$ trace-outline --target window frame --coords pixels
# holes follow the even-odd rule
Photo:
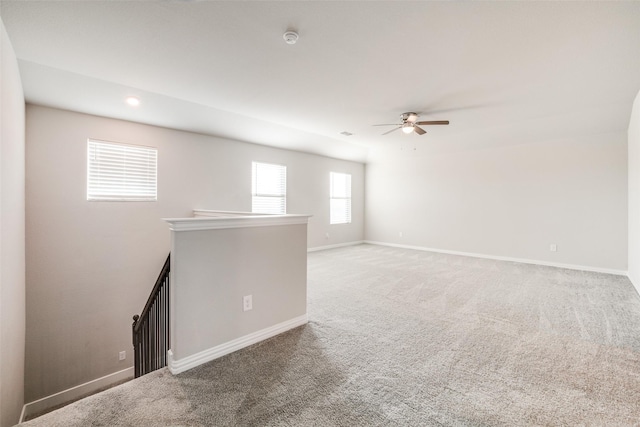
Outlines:
[[[330,172],[329,193],[329,225],[352,224],[352,174],[339,172]],[[334,193],[335,187],[333,178],[338,176],[348,177],[345,182],[347,184],[344,190],[344,196],[336,195]],[[343,213],[342,211],[339,219],[334,217],[334,213],[337,207],[337,202],[343,202],[345,207]]]
[[[252,199],[251,213],[262,214],[284,215],[287,211],[287,166],[283,164],[252,161],[252,173],[251,182],[252,187],[251,191]],[[261,175],[257,172],[261,165],[270,168],[276,168],[280,170],[279,177],[280,188],[283,192],[273,193],[262,193],[258,191],[259,185],[258,181]],[[281,200],[281,202],[275,204],[280,206],[281,209],[277,212],[271,209],[260,209],[260,204],[257,199],[260,198],[271,198],[275,200]],[[277,182],[272,184],[278,186]]]
[[[138,145],[88,138],[87,143],[86,200],[92,202],[156,202],[158,198],[157,174],[158,170],[158,149],[154,147]],[[111,164],[107,160],[102,162],[95,157],[100,149],[104,150],[101,156],[106,157],[105,151],[112,149],[112,155],[122,156]],[[107,183],[104,174],[105,169],[112,174],[111,182]],[[122,161],[124,165],[120,170],[114,165],[118,161]],[[108,190],[108,183],[112,186],[120,186],[119,191],[115,189]],[[153,163],[144,167],[144,156],[148,157],[146,163]],[[139,178],[132,177],[131,172],[137,173]],[[127,175],[127,167],[129,167],[129,175]],[[123,150],[118,152],[118,146]],[[138,185],[134,185],[135,181],[138,181]],[[139,183],[147,181],[144,185]]]

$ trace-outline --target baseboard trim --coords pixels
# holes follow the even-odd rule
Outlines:
[[[633,274],[627,274],[627,277],[633,286],[636,291],[636,292],[640,298],[640,282],[636,280],[635,279],[632,275]]]
[[[365,243],[366,242],[361,240],[359,241],[355,241],[337,244],[321,246],[310,248],[307,249],[307,252],[313,252],[331,249],[349,246],[353,246],[358,245]]]
[[[25,419],[30,416],[64,404],[99,391],[113,384],[130,379],[134,377],[134,368],[131,367],[102,377],[79,385],[31,402],[24,405],[21,415],[20,423],[24,422]]]
[[[406,245],[383,242],[366,240],[362,243],[377,245],[424,251],[448,254],[495,260],[554,267],[568,269],[603,273],[615,275],[628,276],[627,271],[594,267],[578,265],[557,263],[544,261],[500,256],[497,256],[475,253],[447,250],[418,246]]]
[[[174,359],[172,349],[168,353],[168,368],[171,373],[175,375],[186,371],[200,365],[259,342],[305,324],[308,322],[308,316],[306,314],[244,336],[178,360]]]

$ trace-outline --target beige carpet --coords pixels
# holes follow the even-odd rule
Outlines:
[[[174,377],[164,369],[95,395],[24,424],[31,426],[459,426],[590,425],[640,426],[640,298],[626,277],[367,245],[309,253],[309,324]]]

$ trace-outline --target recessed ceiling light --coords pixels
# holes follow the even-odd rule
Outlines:
[[[139,98],[131,96],[126,98],[126,102],[131,106],[136,106],[140,105],[140,101]]]

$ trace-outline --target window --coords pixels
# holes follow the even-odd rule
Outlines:
[[[87,200],[120,201],[157,201],[157,149],[146,147],[99,141],[88,139],[87,182]]]
[[[351,223],[351,175],[349,174],[330,172],[330,224],[342,224]]]
[[[256,213],[277,214],[286,214],[286,166],[273,164],[252,162],[252,212]]]

